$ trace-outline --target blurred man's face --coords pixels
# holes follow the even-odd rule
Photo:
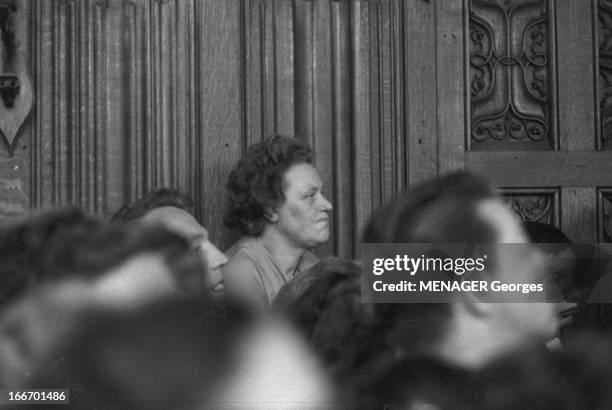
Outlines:
[[[494,303],[493,307],[502,326],[506,326],[512,329],[517,338],[526,340],[535,338],[545,340],[554,336],[557,332],[559,325],[556,305],[552,303]],[[521,246],[519,247],[503,247],[503,252],[498,252],[497,259],[497,271],[492,275],[504,282],[513,283],[545,283],[548,278],[544,254],[534,246]],[[485,200],[478,206],[478,214],[494,228],[497,233],[498,243],[503,244],[515,243],[520,244],[530,244],[526,233],[516,218],[506,206],[499,200]]]
[[[102,304],[120,307],[136,307],[155,299],[179,293],[172,272],[166,263],[163,256],[152,252],[146,252],[135,255],[116,267],[111,269],[91,284],[93,298],[97,298]]]
[[[221,292],[223,289],[223,279],[221,268],[228,260],[226,256],[209,240],[208,231],[202,226],[197,221],[192,215],[185,211],[175,207],[169,206],[152,209],[141,220],[146,223],[156,223],[161,224],[170,230],[186,238],[191,244],[194,250],[200,254],[208,268],[205,277],[207,287],[215,292]]]

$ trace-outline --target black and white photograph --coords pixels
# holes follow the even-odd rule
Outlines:
[[[0,409],[326,409],[612,409],[612,0],[0,0]]]

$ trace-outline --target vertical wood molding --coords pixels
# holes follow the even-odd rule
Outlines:
[[[596,189],[592,187],[563,187],[561,190],[561,228],[574,242],[593,243],[597,241],[597,207],[597,196]]]
[[[372,137],[377,143],[374,150],[375,155],[379,162],[373,172],[373,180],[376,197],[374,201],[380,204],[402,191],[406,186],[405,177],[407,173],[404,104],[404,54],[403,17],[404,12],[403,1],[393,0],[380,0],[372,3],[371,8],[371,37],[374,41],[371,45],[371,96],[372,108],[375,113],[372,118]]]
[[[128,115],[126,129],[127,137],[125,142],[126,152],[126,174],[127,182],[123,186],[124,204],[136,200],[145,190],[144,164],[143,151],[144,153],[142,112],[143,102],[143,63],[144,47],[141,34],[144,28],[142,23],[143,19],[143,9],[132,2],[126,10],[127,35],[131,41],[127,47],[127,63],[131,69],[126,73],[128,83],[126,92],[128,93]],[[113,208],[111,212],[117,210]]]
[[[435,59],[436,41],[435,7],[434,3],[412,0],[406,4],[405,31],[406,52],[403,63],[406,69],[406,101],[407,135],[408,181],[410,186],[437,175],[437,126],[436,75]]]
[[[200,87],[198,91],[203,95],[198,114],[201,120],[201,129],[199,137],[201,141],[198,161],[202,164],[201,172],[203,181],[197,200],[202,210],[200,220],[211,233],[212,238],[223,247],[230,245],[231,236],[223,227],[222,221],[224,213],[225,186],[229,172],[239,158],[243,139],[242,114],[243,82],[241,76],[242,54],[240,22],[244,20],[240,15],[240,0],[228,0],[221,2],[214,0],[201,1],[199,20],[195,22],[201,28],[198,46],[199,60],[195,62],[200,72]]]
[[[116,187],[121,185],[125,177],[123,155],[125,148],[127,105],[125,92],[124,69],[127,73],[123,52],[124,2],[120,0],[111,0],[106,3],[106,7],[99,7],[99,13],[101,60],[96,66],[102,68],[100,75],[102,77],[100,90],[101,94],[97,96],[102,109],[98,111],[99,131],[95,134],[94,149],[95,155],[96,203],[95,210],[102,213],[107,213],[110,208],[115,209],[123,200],[122,191],[117,192]]]
[[[295,106],[294,110],[295,114],[295,134],[309,142],[312,138],[313,132],[313,125],[312,121],[313,115],[313,69],[312,65],[314,45],[313,32],[313,10],[316,2],[308,2],[297,0],[293,0],[295,4],[295,24],[294,33],[295,55]]]
[[[262,87],[261,36],[262,24],[259,16],[263,5],[263,0],[244,0],[242,10],[243,15],[241,20],[243,36],[242,40],[243,68],[243,97],[244,111],[242,120],[244,123],[245,134],[243,140],[242,151],[245,151],[247,147],[260,140],[261,136],[264,132],[263,124],[266,120],[262,117],[266,110],[262,110],[261,104],[263,91]]]
[[[353,230],[353,211],[350,205],[353,200],[353,168],[351,124],[352,109],[351,105],[352,95],[352,74],[354,70],[351,64],[351,8],[348,3],[332,3],[332,56],[333,90],[332,100],[333,108],[333,185],[333,203],[337,204],[334,214],[334,254],[343,257],[349,257],[354,254],[352,237],[356,234]]]
[[[457,1],[435,1],[436,51],[437,102],[438,160],[438,174],[464,168],[464,153],[466,146],[466,107],[469,102],[466,98],[465,69],[465,29],[464,19],[466,7],[465,2],[456,0]]]
[[[193,28],[194,2],[177,2],[173,28],[174,53],[172,64],[175,68],[173,77],[173,96],[171,106],[173,110],[173,123],[171,129],[171,134],[175,140],[172,156],[175,160],[173,164],[173,178],[171,185],[180,188],[194,199],[194,193],[190,189],[196,170],[194,166],[195,157],[191,154],[195,133],[191,128],[194,118],[194,114],[191,108],[192,101],[194,101],[195,86],[193,49],[195,44],[195,34]]]
[[[294,114],[294,67],[293,12],[292,2],[285,0],[243,0],[242,55],[244,68],[243,79],[243,87],[245,111],[243,120],[246,132],[243,149],[274,134],[282,134],[291,136],[295,135]]]
[[[31,40],[30,67],[30,72],[32,77],[34,90],[36,90],[36,98],[31,119],[32,123],[31,131],[29,140],[30,142],[29,160],[30,168],[30,206],[36,208],[42,207],[43,201],[42,176],[42,150],[40,147],[42,142],[38,136],[43,133],[43,117],[42,113],[47,99],[43,96],[43,81],[41,72],[36,68],[43,64],[43,38],[44,24],[43,20],[44,16],[41,0],[37,0],[31,4],[30,35]]]
[[[608,187],[597,189],[597,242],[602,243],[608,243],[612,242],[612,189]]]
[[[67,187],[69,183],[67,170],[68,166],[67,155],[68,144],[66,140],[69,136],[66,125],[69,113],[65,111],[67,105],[66,96],[67,86],[66,57],[67,51],[66,30],[66,17],[67,1],[53,2],[54,7],[52,16],[53,22],[52,31],[53,45],[52,49],[53,54],[52,59],[54,70],[52,80],[52,85],[56,98],[52,105],[53,115],[52,151],[53,155],[52,159],[54,163],[52,182],[53,190],[52,198],[55,203],[64,203],[69,201]]]
[[[596,105],[597,141],[596,145],[598,150],[610,150],[612,146],[612,36],[612,3],[606,0],[592,0],[593,30],[593,37],[598,40],[594,42],[595,68],[596,66],[595,81],[595,88],[597,95]]]
[[[591,77],[595,70],[594,45],[597,39],[593,34],[593,16],[590,4],[586,7],[586,1],[560,1],[552,1],[556,8],[556,21],[558,85],[558,99],[563,103],[558,105],[559,109],[558,123],[561,149],[572,151],[586,151],[595,149],[597,132],[595,118],[596,106],[596,81],[586,79]]]
[[[369,4],[362,2],[352,2],[351,7],[351,34],[353,55],[352,62],[353,81],[352,86],[352,125],[351,129],[353,140],[351,154],[353,168],[351,174],[354,178],[352,184],[354,191],[352,202],[354,232],[353,233],[353,256],[359,257],[362,232],[374,205],[372,199],[372,175],[371,171],[373,162],[372,153],[372,142],[370,134],[371,128],[370,120],[371,112],[369,88],[370,69]]]
[[[282,0],[274,0],[274,31],[273,35],[274,47],[274,61],[275,73],[274,80],[276,116],[275,119],[275,132],[286,135],[295,135],[295,89],[294,85],[295,79],[294,71],[295,65],[294,54],[295,56],[294,37],[294,17],[292,1]]]
[[[149,17],[148,42],[149,58],[147,63],[148,73],[148,89],[147,98],[150,108],[148,112],[151,117],[149,125],[150,129],[149,145],[150,149],[148,157],[150,173],[149,179],[151,187],[163,186],[164,182],[164,178],[162,169],[164,146],[161,138],[162,116],[162,101],[163,85],[161,81],[162,60],[161,49],[161,9],[168,3],[158,0],[150,1]]]

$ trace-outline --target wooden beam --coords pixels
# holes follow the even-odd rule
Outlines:
[[[554,186],[578,187],[597,186],[612,186],[612,152],[608,151],[592,152],[560,152],[556,151],[546,152],[472,152],[466,152],[466,169],[482,174],[492,180],[495,184],[503,186],[531,187]]]

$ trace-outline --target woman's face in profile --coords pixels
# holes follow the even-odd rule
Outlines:
[[[284,189],[285,201],[279,206],[274,214],[276,229],[296,247],[308,249],[325,242],[329,237],[329,213],[332,209],[332,205],[323,195],[322,189],[323,183],[316,169],[308,163],[302,163],[289,167],[284,176]]]

